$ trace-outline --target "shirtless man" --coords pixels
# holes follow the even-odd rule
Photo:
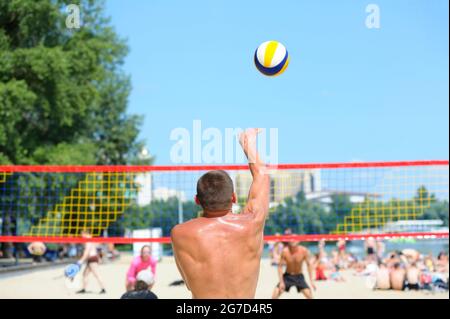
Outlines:
[[[302,292],[307,299],[312,299],[312,293],[304,278],[302,271],[304,262],[306,262],[308,266],[308,272],[311,284],[314,290],[316,289],[313,279],[313,265],[310,260],[309,256],[309,252],[304,246],[299,246],[297,242],[290,242],[287,247],[284,248],[281,257],[281,261],[278,267],[279,283],[274,290],[272,298],[277,300],[284,291],[289,291],[292,286],[296,286],[298,293]],[[283,264],[286,264],[286,269],[283,275]]]
[[[405,286],[410,290],[419,290],[420,288],[419,284],[420,280],[420,276],[421,272],[414,261],[410,266],[407,267],[406,272],[407,285]]]
[[[404,290],[406,276],[405,271],[401,266],[399,262],[394,265],[394,269],[391,270],[390,276],[391,288],[394,290],[400,290],[398,291]]]
[[[269,177],[265,170],[265,166],[260,159],[256,150],[256,140],[259,129],[250,129],[240,135],[240,142],[249,161],[249,166],[253,179],[250,189],[247,204],[241,214],[232,214],[232,204],[236,202],[237,197],[234,192],[232,180],[225,171],[212,171],[207,173],[200,178],[197,185],[196,203],[202,206],[203,210],[202,216],[176,226],[172,229],[171,236],[176,265],[194,299],[220,299],[224,298],[243,299],[254,299],[260,270],[260,262],[263,249],[263,230],[269,207]]]
[[[389,269],[384,263],[380,263],[378,269],[376,273],[376,289],[385,290],[387,290],[391,288],[390,278]]]
[[[30,243],[28,247],[27,246],[28,251],[32,256],[33,260],[33,264],[37,262],[41,262],[41,257],[45,254],[46,250],[46,247],[44,243],[42,242],[34,242]]]

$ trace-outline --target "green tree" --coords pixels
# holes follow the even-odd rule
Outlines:
[[[122,71],[121,67],[128,50],[124,40],[119,38],[103,14],[103,5],[97,1],[9,0],[0,0],[0,163],[25,164],[123,164],[135,161],[142,144],[137,139],[141,117],[126,114],[127,100],[131,87],[129,77]],[[81,12],[82,24],[80,29],[68,29],[65,23],[67,16],[66,5],[77,2]]]
[[[350,214],[354,205],[351,203],[350,198],[348,195],[342,194],[332,194],[331,197],[331,204],[330,206],[332,210],[338,218],[342,218]]]
[[[125,41],[118,37],[105,16],[102,2],[90,0],[0,0],[0,164],[150,164],[153,158],[140,158],[138,155],[144,143],[137,140],[142,117],[126,114],[127,100],[131,88],[130,79],[122,70],[123,61],[128,51]],[[8,211],[3,210],[2,234],[18,232],[17,224],[21,218],[18,209],[29,219],[43,213],[33,211],[29,202],[21,203],[19,197],[0,191],[0,206],[8,207]],[[81,29],[67,29],[66,22],[68,4],[78,4],[81,14]],[[10,178],[8,187],[21,190],[23,178]],[[31,189],[43,187],[39,178],[30,177],[27,182]],[[57,189],[62,185],[56,181],[52,188]],[[24,206],[31,211],[24,213]],[[45,192],[53,192],[46,186]],[[80,174],[78,181],[84,177]]]
[[[332,230],[335,225],[335,216],[334,212],[323,205],[313,201],[307,200],[303,192],[299,192],[294,198],[287,198],[279,205],[275,209],[269,213],[269,217],[266,223],[265,234],[283,233],[286,228],[291,228],[294,233],[301,234],[316,234],[327,233]]]
[[[422,218],[425,219],[439,219],[443,221],[444,225],[448,227],[449,225],[449,205],[448,201],[438,201],[433,203],[432,203],[429,208],[426,209]]]
[[[449,227],[449,205],[448,200],[438,200],[435,194],[429,192],[425,186],[418,187],[418,189],[414,198],[415,203],[425,207],[423,215],[419,219],[437,219],[442,220],[445,226]]]
[[[430,194],[426,187],[423,185],[417,189],[416,195],[414,198],[415,201],[417,205],[421,205],[424,206],[429,205],[437,200],[435,194]]]
[[[120,219],[109,228],[108,234],[116,236],[123,236],[126,230],[140,229],[154,227],[162,227],[162,236],[169,236],[171,230],[178,222],[178,200],[176,197],[172,197],[166,200],[153,200],[149,205],[143,206],[132,205],[125,211]],[[201,207],[197,205],[192,201],[185,201],[183,204],[183,220],[186,221],[198,217],[198,213],[201,211]]]

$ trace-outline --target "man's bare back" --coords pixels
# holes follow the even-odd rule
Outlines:
[[[177,260],[183,270],[186,283],[195,298],[254,298],[259,272],[261,255],[263,248],[263,237],[261,228],[249,214],[237,215],[228,214],[222,217],[201,217],[184,224],[177,228],[173,236],[183,238],[178,244]]]
[[[197,203],[202,205],[204,212],[203,216],[173,227],[171,235],[175,258],[179,270],[193,298],[234,298],[245,299],[254,298],[259,275],[261,255],[263,250],[263,230],[268,211],[269,197],[269,177],[264,172],[264,166],[256,153],[256,130],[249,130],[241,138],[241,143],[250,163],[250,170],[253,176],[253,181],[246,206],[241,214],[233,214],[231,210],[232,203],[236,201],[235,194],[229,200],[229,207],[222,211],[206,209],[205,199],[196,198]],[[208,192],[215,186],[216,180],[205,180]],[[212,171],[212,176],[220,173]],[[215,195],[210,198],[215,199]]]

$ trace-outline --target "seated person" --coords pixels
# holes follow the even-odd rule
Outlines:
[[[377,289],[384,290],[389,290],[391,287],[389,270],[386,264],[382,263],[380,263],[378,269],[376,273],[376,284],[375,288]]]
[[[405,270],[401,267],[400,263],[396,263],[393,267],[393,268],[390,274],[390,281],[392,289],[400,291],[404,290],[405,284],[406,275]]]
[[[407,266],[406,275],[407,282],[406,287],[410,290],[419,290],[420,286],[419,287],[420,277],[420,273],[421,273],[415,262],[413,262],[408,268]]]
[[[331,279],[337,282],[344,282],[345,280],[340,272],[340,268],[337,264],[332,270],[331,274],[330,275],[330,279]]]
[[[365,267],[361,272],[360,270],[359,275],[364,276],[371,276],[375,275],[378,269],[378,266],[375,261],[371,260],[365,265]]]
[[[320,258],[319,259],[320,255],[318,252],[315,256],[315,268],[316,280],[327,280],[327,278],[325,274],[325,265],[321,259]]]
[[[151,290],[154,284],[154,278],[153,273],[149,270],[142,270],[137,276],[134,290],[129,291],[122,295],[121,299],[159,299]]]
[[[449,261],[448,256],[446,253],[442,252],[438,254],[436,265],[436,270],[437,272],[445,274],[449,272]]]

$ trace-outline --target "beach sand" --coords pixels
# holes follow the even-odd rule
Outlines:
[[[106,287],[107,293],[103,295],[98,294],[100,289],[94,277],[90,275],[89,285],[87,289],[89,293],[82,295],[75,294],[77,287],[68,287],[63,276],[64,266],[55,266],[54,268],[10,273],[0,275],[0,299],[14,298],[47,299],[118,299],[124,293],[125,277],[132,256],[123,254],[119,260],[100,265],[101,275]],[[364,277],[353,276],[353,271],[342,272],[346,282],[321,281],[316,283],[317,289],[314,293],[314,297],[320,299],[421,299],[428,298],[449,299],[449,293],[434,293],[406,291],[407,292],[381,291],[374,291],[368,288]],[[181,278],[172,257],[164,257],[157,267],[156,282],[153,291],[160,299],[190,299],[191,295],[184,285],[172,287],[168,285]],[[261,268],[256,295],[257,299],[269,299],[277,282],[277,268],[270,265],[269,259],[262,259]],[[304,297],[296,291],[295,287],[292,287],[289,293],[284,293],[280,299],[295,299]],[[75,282],[79,284],[82,277],[78,275]]]

